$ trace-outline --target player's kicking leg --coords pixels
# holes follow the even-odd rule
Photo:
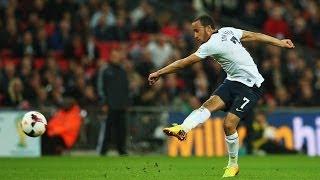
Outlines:
[[[213,95],[198,109],[194,110],[184,121],[181,125],[176,124],[172,127],[164,128],[163,131],[166,135],[171,136],[173,136],[177,138],[181,141],[186,139],[187,133],[198,125],[205,122],[211,116],[211,112],[214,112],[219,110],[225,107],[225,104],[219,96]]]
[[[224,124],[223,125],[226,136],[226,142],[228,150],[229,158],[228,164],[226,168],[225,166],[225,171],[223,176],[221,177],[232,177],[236,176],[239,172],[238,159],[239,141],[238,134],[236,130],[236,128],[240,120],[240,118],[236,115],[232,113],[229,112],[225,118],[224,120]]]

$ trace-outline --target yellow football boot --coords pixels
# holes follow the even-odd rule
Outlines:
[[[222,178],[230,177],[233,177],[237,175],[239,172],[239,167],[235,166],[237,167],[231,166],[229,167],[225,167],[224,170],[225,168],[224,176],[223,174]]]
[[[164,127],[163,132],[168,136],[173,136],[177,138],[181,141],[185,140],[186,138],[187,133],[182,129],[181,125],[175,124],[173,124],[173,127],[165,128]]]

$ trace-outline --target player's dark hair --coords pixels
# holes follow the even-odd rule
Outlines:
[[[202,15],[200,16],[196,18],[195,18],[193,22],[200,21],[201,25],[205,26],[203,27],[210,26],[211,26],[212,29],[215,29],[215,27],[213,19],[208,15]]]

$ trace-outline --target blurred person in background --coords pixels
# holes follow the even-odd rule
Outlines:
[[[164,80],[165,80],[164,82],[164,86],[166,90],[166,92],[165,92],[170,100],[171,100],[178,95],[181,91],[181,90],[178,83],[178,78],[176,74],[171,74],[167,76],[166,76]]]
[[[34,56],[36,55],[36,47],[34,42],[33,39],[32,33],[27,31],[27,32],[24,33],[22,43],[21,41],[18,45],[17,53],[18,52],[19,57],[21,57],[25,55],[29,55]]]
[[[132,60],[128,60],[123,63],[126,71],[127,73],[129,84],[130,99],[132,103],[132,105],[136,105],[139,104],[140,101],[139,100],[141,92],[141,89],[144,84],[143,84],[144,82],[141,75],[137,72],[135,68]]]
[[[70,31],[71,33],[71,23],[69,19],[65,18],[60,21],[59,26],[56,26],[52,35],[49,40],[49,44],[51,49],[56,50],[64,50],[64,49],[69,41],[70,43],[71,36]]]
[[[114,14],[108,3],[109,2],[103,2],[101,5],[101,9],[100,9],[94,13],[92,17],[90,22],[90,26],[91,28],[95,28],[99,23],[100,20],[101,22],[101,18],[104,17],[103,20],[105,25],[108,26],[112,26],[116,23],[116,19]]]
[[[282,107],[288,106],[292,106],[293,104],[294,103],[290,101],[291,97],[290,94],[285,87],[281,86],[282,87],[276,88],[275,95],[275,100],[277,104],[277,106]]]
[[[113,36],[114,36],[112,40],[120,41],[121,42],[125,42],[129,40],[130,32],[132,28],[131,20],[130,20],[126,11],[127,10],[122,9],[118,11],[118,13],[115,25],[111,27],[111,31]]]
[[[1,73],[1,80],[0,78],[1,82],[0,91],[1,92],[4,94],[6,93],[8,89],[7,89],[9,85],[9,83],[12,79],[16,77],[16,72],[14,63],[10,63],[12,62],[8,63],[7,63],[0,73]]]
[[[150,41],[146,48],[150,53],[151,55],[151,59],[155,67],[158,68],[163,66],[171,55],[173,54],[173,49],[167,38],[163,35],[159,34],[154,37],[154,40]]]
[[[146,10],[145,8],[144,11],[144,16],[140,19],[139,20],[136,27],[139,32],[150,33],[155,33],[159,32],[160,28],[160,25],[157,18],[155,10],[153,6],[147,6]]]
[[[135,63],[135,69],[140,75],[144,77],[148,75],[154,67],[154,65],[151,58],[151,54],[150,51],[146,50],[142,50],[141,52],[132,52],[133,54],[136,53],[136,55],[130,55],[133,56],[137,56],[134,58],[136,62]]]
[[[283,17],[284,11],[284,10],[281,6],[277,6],[272,9],[269,17],[265,22],[263,26],[264,33],[269,34],[278,38],[282,38],[290,36],[291,34],[288,23],[287,23]]]
[[[314,106],[316,104],[316,100],[314,94],[311,83],[310,81],[306,81],[305,78],[301,78],[299,82],[299,86],[295,102],[296,104],[294,105],[299,106],[311,107]]]
[[[257,112],[255,115],[253,124],[252,125],[252,130],[253,130],[250,135],[252,140],[251,143],[252,143],[253,151],[254,154],[264,155],[265,153],[270,154],[293,154],[297,153],[297,151],[286,148],[286,147],[275,139],[276,135],[276,129],[268,124],[267,119],[265,113],[261,112]]]
[[[248,1],[245,5],[244,10],[244,14],[239,17],[241,21],[246,22],[247,22],[248,25],[251,25],[255,27],[261,27],[261,22],[263,22],[263,17],[259,11],[261,11],[257,2],[253,1]]]
[[[31,56],[24,56],[21,61],[18,74],[21,78],[22,82],[23,80],[24,85],[27,85],[27,81],[28,77],[30,77],[32,73],[33,69],[32,62],[33,60]]]
[[[105,155],[110,147],[112,134],[112,130],[116,133],[113,137],[117,146],[118,153],[121,155],[127,155],[126,142],[127,131],[126,118],[126,112],[129,105],[129,83],[127,73],[122,65],[125,58],[123,50],[119,48],[111,49],[110,56],[110,60],[106,67],[99,72],[98,77],[98,93],[102,101],[102,110],[108,114],[107,118],[102,125],[100,129],[100,133],[98,142],[97,149],[100,155]]]
[[[29,102],[24,99],[24,95],[23,93],[24,87],[22,82],[20,78],[13,78],[13,79],[9,81],[8,89],[4,100],[4,104],[8,106],[13,107],[25,109],[29,107]]]
[[[145,17],[147,13],[147,9],[151,8],[150,7],[150,6],[147,0],[141,0],[139,4],[136,8],[132,10],[130,14],[130,18],[132,19],[132,23],[135,25],[144,17]]]
[[[3,49],[7,49],[11,50],[11,51],[17,47],[17,45],[19,37],[18,31],[16,23],[17,23],[15,19],[14,18],[10,18],[9,20],[8,18],[6,24],[2,25],[1,29],[0,30],[0,50]]]
[[[81,57],[83,57],[85,54],[85,46],[81,37],[79,34],[74,34],[72,38],[66,45],[64,49],[65,57],[72,59],[76,59],[80,61]]]
[[[315,70],[314,75],[315,73],[315,82],[314,86],[316,91],[319,97],[320,93],[319,94],[320,90],[320,58],[316,60],[315,68],[314,72]]]
[[[96,41],[97,41],[94,37],[93,35],[89,35],[86,40],[85,47],[85,52],[88,62],[87,61],[86,65],[91,65],[95,63],[98,59],[99,57],[100,59],[100,53],[98,49]]]
[[[45,29],[43,28],[42,28],[38,30],[36,34],[36,43],[35,41],[36,55],[38,57],[42,57],[42,58],[46,56],[49,50],[49,45],[47,37],[47,33]]]
[[[167,96],[164,98],[159,98],[162,94],[166,94],[164,86],[165,81],[161,79],[156,85],[150,88],[143,87],[145,88],[142,91],[140,99],[140,104],[146,106],[153,106],[157,105],[162,106],[168,103],[168,99]]]
[[[76,142],[80,131],[81,123],[82,125],[81,109],[73,98],[65,98],[60,109],[57,110],[49,120],[48,123],[46,134],[42,136],[41,141],[42,139],[42,154],[47,155],[61,155],[66,149],[71,149]]]

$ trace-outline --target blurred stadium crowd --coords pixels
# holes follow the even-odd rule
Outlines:
[[[150,72],[176,60],[184,57],[195,51],[198,46],[194,42],[190,21],[197,15],[205,11],[214,17],[218,27],[225,26],[233,26],[266,33],[281,38],[290,38],[297,44],[297,48],[293,50],[283,50],[276,47],[254,43],[246,44],[247,48],[252,55],[265,79],[265,94],[260,104],[264,106],[274,108],[280,106],[300,106],[307,107],[320,105],[320,57],[315,50],[320,48],[320,24],[319,1],[277,0],[262,0],[242,1],[232,0],[224,1],[192,0],[177,1],[163,0],[112,0],[106,1],[88,0],[0,0],[0,106],[27,109],[33,107],[39,108],[60,105],[66,97],[72,97],[78,100],[79,104],[84,107],[95,107],[99,99],[96,88],[97,76],[100,68],[106,65],[112,57],[110,51],[115,50],[121,52],[124,66],[128,74],[130,85],[131,106],[169,106],[184,112],[188,112],[200,105],[224,79],[225,75],[219,65],[210,60],[204,61],[178,73],[168,75],[154,86],[150,87],[147,83],[147,77]]]

